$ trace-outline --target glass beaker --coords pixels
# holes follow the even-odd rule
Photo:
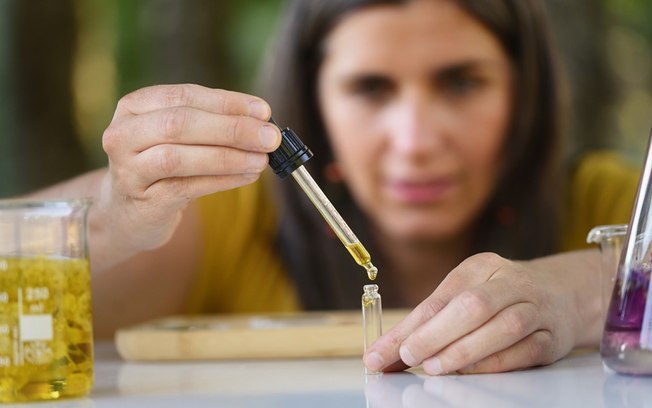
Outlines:
[[[90,200],[77,199],[61,201],[0,200],[0,402],[46,400],[85,395],[90,391],[93,381],[93,352],[90,271],[87,243],[87,216]]]
[[[650,275],[652,268],[652,213],[652,140],[652,133],[639,183],[635,203],[618,265],[616,278],[606,320],[601,346],[601,353],[604,364],[616,372],[628,374],[652,374],[652,287],[650,283]]]

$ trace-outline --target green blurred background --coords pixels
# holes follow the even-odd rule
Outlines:
[[[101,147],[101,134],[111,119],[117,100],[123,95],[140,87],[156,84],[186,82],[253,93],[257,70],[273,35],[273,30],[283,6],[282,0],[0,0],[0,197],[22,194],[107,163]],[[564,61],[563,65],[570,91],[571,109],[569,116],[569,158],[588,149],[611,147],[619,149],[636,164],[641,162],[652,122],[652,3],[648,0],[542,0],[548,4]]]

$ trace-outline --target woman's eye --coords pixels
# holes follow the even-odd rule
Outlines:
[[[372,101],[380,101],[389,96],[392,90],[392,83],[387,79],[379,77],[366,77],[364,78],[359,78],[351,84],[351,93],[357,96],[363,97]]]
[[[442,85],[443,91],[450,96],[457,97],[465,96],[470,94],[481,88],[484,82],[479,78],[467,75],[457,75],[444,78]]]

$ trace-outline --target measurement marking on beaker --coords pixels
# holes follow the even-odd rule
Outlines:
[[[49,297],[49,289],[46,287],[26,287],[26,300],[29,302],[43,300],[47,300]]]
[[[43,303],[35,303],[29,305],[29,309],[30,313],[42,313],[45,311],[45,307]]]
[[[13,326],[15,327],[12,327],[13,339],[13,347],[14,365],[18,367],[20,363],[19,359],[18,338],[18,333],[19,331],[17,326]]]
[[[23,365],[23,346],[21,337],[20,322],[23,315],[23,301],[22,296],[23,298],[22,288],[17,288],[18,306],[18,326],[14,337],[17,341],[16,360],[16,365],[21,366]]]

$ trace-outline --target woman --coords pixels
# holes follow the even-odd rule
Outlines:
[[[370,216],[371,228],[365,221],[355,228],[375,257],[394,252],[401,267],[400,280],[391,284],[411,284],[422,289],[412,299],[395,299],[400,303],[414,304],[431,292],[447,273],[467,256],[480,251],[493,251],[507,257],[530,258],[547,254],[556,249],[561,197],[553,191],[559,175],[556,71],[540,6],[490,2],[337,1],[317,7],[308,3],[291,8],[268,74],[267,96],[278,122],[289,124],[317,154],[307,166],[347,221]],[[350,261],[335,240],[326,258],[342,257],[342,265],[320,268],[319,256],[309,252],[329,246],[307,243],[286,224],[288,242],[297,241],[290,252],[309,256],[292,258],[298,271],[326,269],[325,275],[332,278],[333,269],[345,270]],[[283,221],[321,232],[323,223],[312,209],[300,219],[303,194],[291,183],[281,183],[291,216]],[[330,307],[339,306],[333,296],[334,288],[315,283],[306,302],[314,301]],[[344,298],[350,302],[360,287],[345,279]],[[424,239],[423,253],[416,253],[411,239]],[[376,8],[363,15],[352,12],[366,6]],[[383,276],[390,279],[388,260],[384,260]],[[383,231],[393,231],[379,239],[369,237]],[[294,278],[317,280],[318,273]],[[342,175],[355,200],[342,187]],[[424,259],[419,266],[411,258]],[[407,275],[406,264],[415,270]]]
[[[554,362],[575,347],[598,344],[602,319],[594,276],[599,264],[595,251],[576,252],[518,262],[505,259],[533,259],[561,249],[581,225],[573,224],[564,237],[560,233],[563,218],[576,220],[559,208],[566,203],[558,185],[557,80],[542,10],[535,0],[452,1],[448,0],[381,1],[303,1],[292,2],[267,79],[267,96],[277,122],[293,127],[316,154],[307,166],[373,256],[386,306],[416,307],[408,317],[375,343],[363,359],[369,369],[386,371],[422,364],[427,373],[501,371]],[[230,191],[255,181],[266,166],[267,155],[279,145],[279,130],[267,122],[272,112],[267,102],[247,95],[186,85],[145,88],[123,97],[103,138],[110,167],[43,192],[41,196],[93,195],[95,202],[90,218],[95,310],[98,334],[108,334],[121,325],[169,313],[356,308],[365,277],[293,182],[268,179]],[[584,220],[589,225],[619,221],[599,216]],[[637,179],[626,174],[628,191],[630,198]],[[586,207],[584,194],[566,207]]]

